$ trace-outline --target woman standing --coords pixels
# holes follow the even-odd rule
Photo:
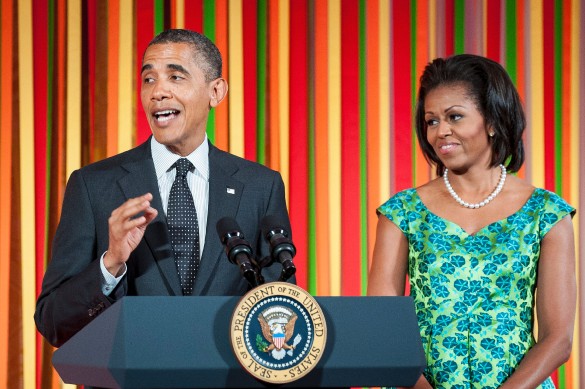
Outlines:
[[[525,117],[517,91],[505,70],[494,61],[476,55],[458,55],[445,59],[436,59],[426,67],[420,81],[416,111],[416,127],[418,140],[427,160],[435,166],[439,177],[422,186],[397,193],[379,208],[376,240],[369,278],[368,295],[403,295],[408,274],[428,366],[415,388],[555,388],[549,375],[570,357],[576,304],[575,254],[572,218],[576,210],[554,193],[533,186],[510,173],[518,171],[524,160],[522,137],[525,126]],[[537,341],[533,335],[535,306],[538,320]]]

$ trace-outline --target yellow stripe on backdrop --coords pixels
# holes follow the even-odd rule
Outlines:
[[[119,31],[120,37],[118,51],[119,49],[118,63],[120,75],[130,75],[120,77],[118,84],[118,149],[120,152],[128,150],[133,147],[135,140],[135,129],[136,125],[135,114],[135,94],[136,78],[134,75],[134,45],[133,36],[134,16],[133,1],[124,0],[119,3],[120,8]]]
[[[278,94],[279,108],[279,124],[280,134],[278,147],[280,148],[280,172],[286,185],[286,198],[287,204],[290,204],[289,199],[290,188],[289,175],[289,136],[290,128],[289,113],[290,91],[289,86],[290,64],[289,49],[290,45],[289,41],[290,29],[290,14],[288,1],[281,0],[278,5],[278,16],[279,20],[278,29],[278,34],[279,38],[278,45],[278,75],[279,81]]]
[[[176,25],[175,28],[184,28],[184,0],[175,0],[175,7],[176,11],[175,16],[175,21]]]
[[[229,85],[230,102],[229,115],[229,151],[237,156],[244,157],[244,112],[243,63],[243,41],[242,0],[229,0],[228,8],[229,28]]]
[[[543,16],[542,18],[543,7],[542,0],[533,0],[530,6],[530,37],[529,41],[530,59],[530,71],[531,87],[528,99],[530,102],[530,107],[528,121],[528,127],[530,131],[531,161],[531,170],[532,176],[528,179],[535,187],[544,187],[545,182],[544,165],[544,89],[543,75],[544,73],[543,64]]]
[[[571,18],[571,71],[570,79],[572,79],[570,97],[571,104],[570,111],[570,121],[571,139],[570,152],[571,158],[570,193],[569,200],[572,205],[578,205],[579,199],[580,176],[579,171],[579,146],[581,141],[580,136],[580,107],[582,107],[580,99],[580,68],[585,64],[580,64],[580,58],[579,54],[583,39],[580,35],[580,27],[581,5],[582,1],[578,0],[574,0],[571,5],[572,9]],[[581,327],[581,320],[578,309],[576,317],[572,357],[573,363],[573,387],[578,388],[582,387],[581,384],[583,371],[579,370],[582,356],[580,352],[582,340],[579,335],[579,330]],[[580,226],[578,222],[574,222],[575,228],[577,261],[577,280],[581,279],[583,269],[579,266],[580,240]],[[577,307],[580,307],[582,302],[579,298]],[[581,208],[580,212],[585,211]]]
[[[379,20],[379,58],[380,80],[379,95],[380,107],[379,111],[380,139],[380,149],[379,164],[380,168],[379,177],[380,182],[379,191],[380,204],[390,197],[390,192],[390,103],[390,49],[391,45],[390,40],[390,18],[385,16],[390,15],[390,4],[386,1],[379,1],[379,13],[381,16]],[[375,212],[373,209],[369,212]]]
[[[330,210],[329,215],[330,237],[330,294],[336,296],[341,294],[341,165],[341,45],[341,6],[339,1],[330,0],[328,4],[329,30],[328,66],[329,70],[328,95],[329,147],[329,204]]]
[[[36,331],[33,319],[35,307],[35,277],[30,276],[30,271],[35,269],[35,225],[34,172],[34,145],[34,116],[30,112],[35,112],[33,102],[33,83],[32,12],[31,1],[19,1],[18,16],[18,82],[20,106],[19,110],[20,144],[20,156],[21,240],[22,314],[23,354],[23,381],[25,389],[35,388]],[[27,108],[23,108],[26,101]]]
[[[81,104],[82,100],[81,93],[81,68],[82,64],[81,57],[81,44],[82,32],[81,28],[82,12],[81,0],[68,0],[67,5],[67,71],[66,124],[66,179],[76,169],[80,167],[81,159]]]

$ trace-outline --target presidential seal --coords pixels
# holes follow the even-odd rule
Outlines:
[[[230,327],[232,348],[238,361],[247,372],[256,378],[267,383],[280,384],[292,382],[306,375],[316,366],[322,355],[325,347],[327,332],[325,318],[319,305],[310,294],[298,286],[283,282],[272,282],[257,287],[242,297],[233,313]]]

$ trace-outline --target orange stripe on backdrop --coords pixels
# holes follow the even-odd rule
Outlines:
[[[0,6],[2,19],[0,26],[0,36],[2,44],[0,44],[0,75],[0,104],[5,114],[0,116],[0,175],[0,187],[4,189],[0,191],[0,308],[2,312],[0,316],[0,385],[5,386],[8,381],[8,358],[10,297],[10,270],[12,203],[12,161],[13,155],[12,150],[13,102],[12,98],[13,72],[13,55],[14,51],[13,42],[14,37],[13,8],[13,1],[2,1]]]
[[[430,60],[429,55],[429,40],[426,38],[430,35],[429,28],[429,13],[428,0],[418,0],[417,4],[416,27],[416,61],[415,74],[412,75],[414,80],[412,92],[413,101],[415,101],[418,87],[418,79],[422,73],[424,68]],[[418,142],[414,136],[416,144],[415,173],[415,185],[419,186],[429,181],[430,175],[430,168],[426,160]]]
[[[106,109],[107,113],[106,126],[107,131],[106,156],[112,156],[118,152],[118,91],[119,69],[119,33],[120,27],[119,0],[109,0],[108,7],[107,25],[108,29],[107,54],[107,90]]]
[[[379,175],[380,167],[380,161],[379,157],[381,152],[388,152],[384,150],[381,151],[380,138],[380,98],[377,85],[380,85],[380,70],[379,57],[380,53],[379,36],[380,10],[379,0],[373,0],[366,3],[366,43],[367,61],[366,65],[367,91],[366,121],[367,145],[367,199],[366,216],[367,224],[368,266],[372,255],[375,239],[375,233],[377,218],[374,210],[381,204]]]
[[[329,193],[328,176],[329,172],[328,159],[328,65],[328,5],[326,1],[314,2],[314,13],[315,49],[314,66],[315,72],[314,77],[315,155],[315,186],[316,200],[315,204],[316,230],[315,242],[316,246],[316,276],[317,295],[329,295],[331,282],[328,233],[329,229],[328,216],[330,211],[329,204]]]
[[[216,21],[215,19],[216,26],[215,43],[222,55],[223,61],[223,76],[228,82],[229,89],[229,81],[228,72],[229,68],[228,45],[228,6],[227,0],[216,0],[215,5]],[[224,100],[219,106],[215,108],[215,145],[219,148],[227,151],[229,142],[228,131],[229,125],[228,120],[229,98],[229,91]]]

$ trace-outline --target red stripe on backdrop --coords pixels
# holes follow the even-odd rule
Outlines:
[[[393,187],[396,192],[412,186],[412,175],[411,171],[412,163],[412,139],[411,135],[412,125],[411,67],[410,62],[411,55],[410,24],[410,7],[409,2],[401,1],[394,1],[393,6],[393,57],[394,107],[394,125],[393,138],[394,160],[392,164],[396,167],[394,177],[395,181]]]
[[[203,32],[203,0],[189,0],[184,3],[184,19],[185,29],[187,29],[201,33]]]
[[[555,176],[554,172],[555,164],[555,156],[554,143],[555,139],[554,94],[554,69],[555,65],[554,60],[554,0],[544,0],[543,5],[543,80],[544,89],[543,91],[544,99],[544,150],[545,188],[552,191],[555,191]]]
[[[257,108],[258,104],[257,100],[258,96],[257,89],[257,54],[258,56],[257,43],[258,38],[257,33],[257,0],[246,0],[245,4],[242,8],[243,26],[243,50],[244,56],[243,60],[244,82],[244,140],[245,144],[244,155],[247,160],[257,161],[257,145],[256,141],[257,127]]]
[[[454,1],[456,0],[445,0],[445,14],[443,15],[444,19],[445,37],[445,57],[449,56],[454,54],[454,48],[455,40],[454,33],[455,27],[454,16],[455,12]],[[403,20],[392,18],[396,21],[399,21],[403,23],[411,19]],[[439,26],[441,25],[441,17],[440,15],[437,21]]]
[[[486,39],[487,43],[487,57],[497,62],[501,61],[500,43],[501,39],[501,34],[500,30],[501,26],[501,5],[500,0],[491,0],[487,2],[487,35]]]
[[[380,109],[379,88],[367,88],[367,157],[367,183],[368,187],[366,215],[367,225],[367,234],[368,270],[375,242],[377,218],[374,210],[379,206],[380,198],[380,181],[379,177],[380,165],[380,160],[379,156],[381,151],[380,138]],[[368,57],[366,74],[370,85],[380,85],[380,64],[379,58],[380,54],[379,43],[380,40],[379,31],[380,20],[385,16],[380,15],[380,5],[378,0],[366,2],[367,38],[366,42]],[[384,148],[382,152],[386,153],[388,151]]]
[[[417,82],[414,82],[412,92],[416,95],[419,84],[418,80],[429,60],[429,41],[426,37],[430,36],[429,25],[429,0],[419,0],[417,4],[417,14],[416,18],[417,22],[416,35],[416,69],[413,78]],[[430,168],[418,143],[415,139],[416,145],[416,179],[415,186],[421,185],[429,181],[430,175]]]
[[[38,287],[44,272],[44,255],[46,219],[46,173],[47,153],[48,87],[49,78],[48,71],[48,2],[41,0],[36,0],[33,4],[33,39],[34,61],[33,71],[34,83],[34,144],[35,176],[35,217],[36,261],[36,274],[37,296],[40,291]]]
[[[141,103],[140,93],[141,85],[141,76],[142,56],[154,34],[154,0],[142,0],[135,3],[136,27],[136,34],[135,38],[136,44],[136,69],[137,75],[136,82],[138,86],[136,93],[136,116],[137,130],[136,143],[139,144],[146,140],[151,133],[150,128]]]
[[[34,64],[33,68],[34,108],[34,140],[35,188],[35,238],[36,242],[35,253],[35,276],[36,296],[38,296],[44,272],[44,254],[46,230],[46,194],[47,190],[46,183],[47,146],[48,80],[48,14],[48,2],[35,0],[33,4],[33,40]],[[41,387],[42,371],[42,339],[37,332],[36,337],[36,379],[37,387]]]
[[[96,22],[97,10],[97,5],[96,0],[88,0],[87,5],[87,30],[88,84],[87,96],[88,106],[88,117],[86,122],[88,134],[89,143],[87,146],[89,160],[84,162],[94,162],[94,153],[95,141],[94,137],[95,129],[95,92],[96,72],[95,61],[96,63],[97,29]]]
[[[290,81],[290,108],[289,112],[290,130],[290,137],[289,146],[290,152],[289,181],[288,185],[289,189],[290,216],[297,253],[295,260],[297,264],[297,282],[301,288],[306,288],[307,282],[308,224],[308,104],[308,94],[308,5],[306,0],[290,0],[290,54],[290,69],[294,69],[290,77],[294,77],[294,83]]]
[[[342,295],[361,295],[361,275],[359,258],[361,258],[360,243],[360,137],[359,122],[360,118],[359,99],[359,4],[357,0],[343,0],[341,6],[341,20],[343,43],[341,50],[341,110],[342,114],[341,123],[342,138],[341,147],[342,156],[341,161],[341,223],[342,235],[347,238],[342,240]]]

